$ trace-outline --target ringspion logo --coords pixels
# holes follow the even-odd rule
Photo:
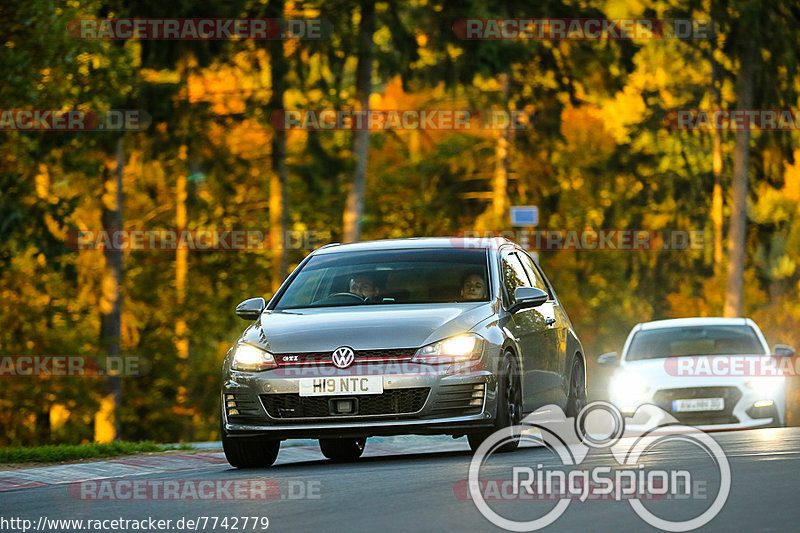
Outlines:
[[[672,415],[653,405],[642,406],[632,417],[625,419],[617,408],[606,402],[593,402],[582,409],[575,418],[567,417],[557,405],[547,405],[524,418],[519,425],[498,430],[486,439],[476,451],[470,464],[467,487],[470,497],[481,514],[493,524],[506,530],[520,532],[538,530],[552,524],[565,513],[571,502],[600,499],[627,501],[637,515],[651,526],[672,532],[689,531],[707,524],[719,513],[727,500],[731,484],[730,466],[722,448],[707,434],[694,427],[680,425]],[[660,453],[659,446],[668,442],[676,442],[700,448],[705,456],[713,460],[715,470],[719,473],[719,485],[716,492],[688,468],[659,469],[647,465],[648,453]],[[488,495],[486,489],[504,467],[488,462],[491,455],[513,440],[530,440],[543,446],[553,454],[556,463],[540,462],[532,466],[522,465],[515,461],[508,476],[496,491]],[[642,502],[665,499],[685,499],[686,496],[712,500],[709,506],[696,514],[691,513],[672,520],[656,514]],[[488,502],[501,500],[526,501],[531,511],[540,511],[544,508],[530,505],[530,501],[556,501],[541,516],[523,521],[515,514],[514,518],[508,517],[508,507],[493,509]],[[592,449],[608,449],[620,467],[583,465]],[[454,487],[456,497],[463,492],[463,485]],[[482,470],[493,477],[481,479]],[[700,487],[702,494],[692,494]],[[537,430],[539,435],[533,435],[530,430]],[[655,420],[660,420],[661,424],[651,424]]]

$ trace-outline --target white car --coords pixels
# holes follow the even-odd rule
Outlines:
[[[629,333],[620,358],[616,352],[601,355],[598,360],[601,365],[617,367],[609,384],[609,399],[624,413],[634,413],[640,405],[653,404],[669,413],[681,423],[705,430],[716,430],[782,426],[785,420],[786,370],[793,367],[794,348],[777,344],[771,352],[762,332],[752,320],[743,318],[687,318],[640,323]]]

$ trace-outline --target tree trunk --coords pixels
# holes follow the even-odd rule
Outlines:
[[[350,242],[359,241],[361,234],[361,225],[364,209],[364,202],[368,156],[369,131],[367,122],[364,128],[354,133],[354,155],[356,159],[356,165],[352,181],[348,192],[343,220],[344,232],[343,242]],[[372,50],[375,27],[375,6],[371,0],[362,0],[358,40],[358,52],[356,78],[356,96],[360,103],[360,109],[368,118],[369,108],[369,100],[371,92],[371,78],[373,54]]]
[[[270,241],[273,270],[271,285],[272,291],[276,292],[288,273],[288,256],[285,240],[288,217],[287,195],[286,190],[288,175],[286,164],[286,130],[276,129],[273,136],[271,146],[271,171],[269,185],[269,205]],[[271,86],[272,91],[269,103],[269,115],[284,108],[284,97],[288,67],[284,54],[283,40],[277,39],[268,42],[268,51],[270,55]],[[269,17],[278,19],[283,17],[284,0],[271,0],[267,8]]]
[[[737,130],[735,140],[734,166],[732,190],[731,217],[728,244],[729,259],[727,271],[727,281],[724,314],[727,318],[741,316],[743,308],[743,272],[744,268],[749,160],[750,126]],[[742,36],[745,40],[740,67],[737,77],[737,108],[742,109],[751,109],[753,100],[753,66],[755,50],[755,28],[749,26]]]
[[[495,147],[495,168],[492,181],[492,216],[494,228],[501,229],[505,226],[507,214],[509,213],[508,184],[508,159],[510,132],[510,122],[507,126],[498,132],[498,138]],[[508,102],[509,88],[509,76],[506,72],[500,75],[501,90],[503,94],[504,102]]]
[[[121,313],[122,299],[121,292],[123,252],[107,249],[103,251],[105,260],[100,307],[101,315],[100,344],[104,357],[119,357],[121,353],[120,339],[121,335]],[[116,158],[111,157],[106,161],[104,171],[104,193],[102,199],[102,226],[107,231],[119,231],[123,229],[123,195],[122,190],[123,184],[124,151],[122,138],[117,141]],[[96,442],[112,442],[118,435],[118,423],[115,416],[115,411],[119,404],[121,393],[121,379],[118,375],[105,378],[104,389],[104,396],[101,402],[100,410],[96,413],[94,430]]]
[[[722,130],[716,128],[712,130],[713,137],[712,160],[713,175],[714,179],[711,214],[714,236],[713,260],[715,272],[719,274],[722,270],[724,258],[723,244],[724,238],[724,200],[722,180]],[[710,58],[711,70],[711,85],[715,109],[721,109],[722,105],[721,98],[719,67],[714,54],[717,49],[716,44],[716,37],[711,42]]]

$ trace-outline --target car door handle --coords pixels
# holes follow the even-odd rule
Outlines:
[[[545,319],[545,325],[549,327],[550,326],[554,325],[556,323],[556,319],[553,317],[549,317]]]

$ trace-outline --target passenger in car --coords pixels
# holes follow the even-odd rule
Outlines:
[[[462,286],[460,294],[463,300],[472,301],[484,300],[486,297],[486,284],[482,275],[475,271],[469,271],[462,277],[461,284]]]

